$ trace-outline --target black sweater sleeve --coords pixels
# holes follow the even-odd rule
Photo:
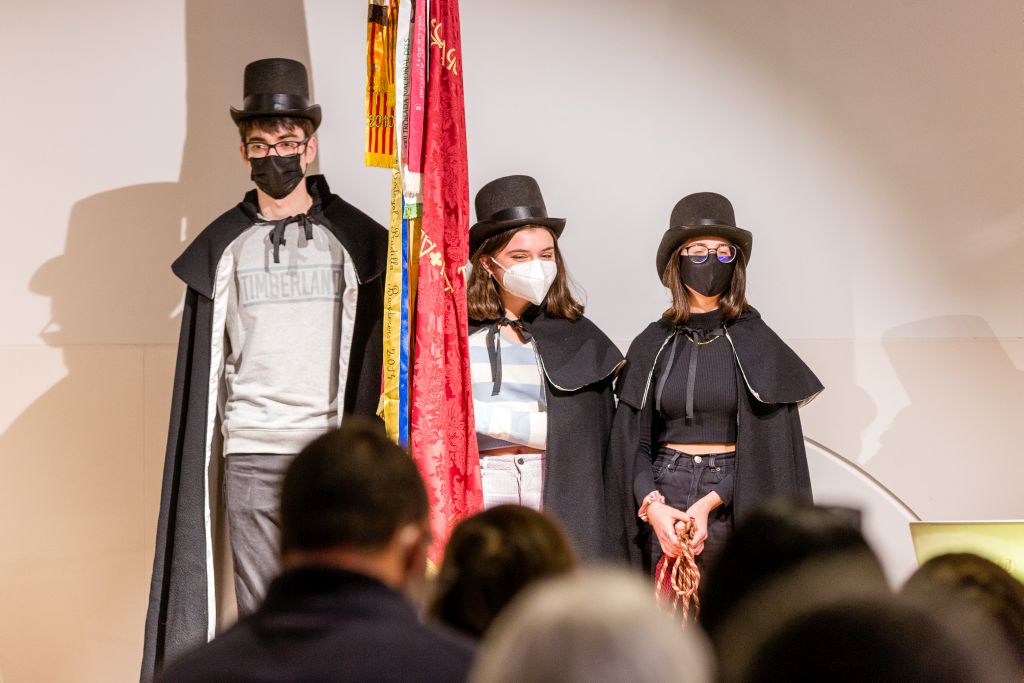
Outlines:
[[[712,491],[716,492],[721,499],[723,505],[727,505],[731,504],[733,497],[735,476],[732,472],[716,485],[712,487]]]
[[[657,488],[654,479],[652,449],[652,427],[651,422],[652,410],[649,402],[638,414],[631,407],[626,406],[637,421],[637,434],[635,460],[633,467],[634,476],[633,483],[634,500],[638,509],[646,496]]]

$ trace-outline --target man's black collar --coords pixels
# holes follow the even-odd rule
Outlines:
[[[328,184],[321,174],[306,177],[307,188],[313,198],[310,214],[337,238],[351,258],[360,284],[371,282],[383,274],[387,255],[387,230],[374,220],[330,191]],[[189,286],[207,298],[213,298],[217,268],[224,251],[236,238],[260,219],[256,190],[250,190],[241,202],[218,218],[200,233],[172,265],[173,272]]]

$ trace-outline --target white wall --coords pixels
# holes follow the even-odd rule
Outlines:
[[[241,68],[252,59],[278,54],[310,61],[302,3],[277,0],[161,1],[98,0],[91,2],[4,3],[0,23],[0,89],[5,93],[0,121],[6,140],[0,176],[6,223],[0,266],[4,320],[0,328],[0,577],[0,681],[121,681],[137,679],[169,408],[170,388],[182,287],[170,274],[169,263],[201,228],[236,200],[247,184],[227,107],[241,102]]]
[[[750,299],[774,328],[804,355],[829,389],[804,412],[806,434],[869,470],[924,518],[1024,518],[1018,443],[1024,442],[1024,374],[1024,85],[1024,26],[1019,2],[761,2],[706,0],[587,4],[522,1],[463,3],[463,62],[467,99],[471,193],[500,174],[529,173],[540,179],[550,213],[569,218],[562,241],[572,272],[587,294],[589,315],[625,348],[632,337],[663,310],[667,298],[655,275],[654,254],[674,202],[691,191],[716,190],[733,199],[738,222],[756,235],[750,271]],[[336,121],[322,134],[325,150],[358,150],[361,67],[359,27],[334,2],[306,2],[315,75],[322,100]],[[323,167],[337,184],[339,175],[359,193],[386,194],[386,172],[358,170],[358,154],[324,156]],[[388,207],[380,200],[365,207],[383,221]]]
[[[807,434],[865,468],[925,518],[1024,517],[1019,459],[1024,357],[1024,101],[1024,26],[1017,0],[898,2],[664,0],[643,4],[464,1],[462,25],[472,192],[497,175],[526,172],[540,179],[551,212],[569,218],[562,244],[594,320],[623,345],[664,307],[652,257],[674,201],[691,191],[718,190],[733,199],[739,223],[755,232],[750,299],[820,374],[829,391],[803,412]],[[0,330],[0,679],[7,681],[129,680],[137,673],[181,290],[167,268],[182,246],[247,187],[227,107],[240,102],[242,66],[252,59],[280,54],[309,62],[324,115],[321,165],[337,192],[383,221],[387,211],[387,171],[362,168],[365,5],[354,0],[193,0],[4,3],[0,23],[3,154],[0,181],[7,225],[0,264],[4,322]],[[32,141],[30,153],[12,153],[10,140]]]

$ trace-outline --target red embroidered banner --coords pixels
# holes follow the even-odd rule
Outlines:
[[[423,174],[423,206],[415,321],[415,342],[411,414],[410,452],[420,467],[429,490],[434,541],[429,558],[439,564],[450,531],[461,518],[482,508],[479,462],[474,422],[467,334],[468,326],[464,267],[468,259],[469,198],[458,0],[431,0],[429,7],[429,50]]]

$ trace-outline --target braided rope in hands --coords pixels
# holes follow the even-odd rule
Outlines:
[[[663,555],[656,568],[655,595],[661,604],[671,601],[673,615],[680,612],[683,626],[699,615],[700,605],[697,593],[700,582],[700,572],[697,566],[694,552],[691,542],[696,531],[694,519],[676,522],[676,528],[682,551],[678,557]]]

